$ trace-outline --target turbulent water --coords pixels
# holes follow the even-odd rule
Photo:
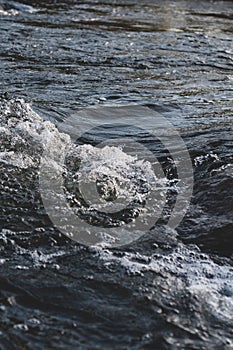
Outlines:
[[[231,1],[70,1],[31,1],[17,2],[0,0],[1,55],[0,148],[0,230],[0,350],[29,349],[126,349],[130,350],[153,349],[233,349],[233,222],[232,218],[233,198],[232,182],[233,174],[233,100],[233,54],[233,5]],[[106,105],[117,109],[123,106],[141,106],[164,116],[181,135],[190,154],[194,176],[193,193],[189,209],[180,224],[174,229],[167,227],[166,220],[177,196],[177,176],[169,153],[149,134],[138,134],[138,140],[155,152],[165,171],[160,179],[154,178],[151,164],[125,152],[115,144],[95,147],[99,142],[106,142],[107,134],[122,137],[122,128],[115,127],[110,113],[108,122],[112,128],[95,128],[75,141],[62,127],[72,114],[77,113],[77,127],[84,122],[78,112],[91,106],[102,108]],[[104,226],[106,233],[113,227],[126,225],[140,215],[154,179],[168,205],[156,225],[129,244],[117,248],[102,244],[87,246],[70,239],[55,226],[45,209],[40,186],[41,164],[44,152],[50,148],[45,162],[63,176],[65,199],[74,212],[97,227]],[[98,192],[107,205],[118,196],[121,201],[130,200],[126,210],[103,214],[98,203],[89,209],[76,186],[80,176],[97,184]],[[134,134],[135,130],[126,129],[127,136]],[[63,150],[66,154],[65,162],[60,160]],[[50,197],[53,189],[49,189],[45,196]],[[153,209],[158,210],[158,202]]]

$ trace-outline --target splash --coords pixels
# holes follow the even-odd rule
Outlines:
[[[0,153],[0,160],[6,171],[10,167],[26,175],[25,171],[30,171],[34,174],[40,173],[42,156],[46,149],[46,156],[43,160],[45,169],[50,179],[54,176],[54,182],[57,176],[61,176],[63,180],[62,187],[62,193],[65,197],[64,214],[72,208],[72,212],[78,215],[91,224],[103,227],[117,227],[132,222],[142,213],[146,213],[144,205],[152,190],[157,191],[159,199],[153,202],[153,211],[161,212],[161,199],[165,201],[167,188],[167,181],[166,177],[158,179],[155,175],[150,162],[139,159],[126,153],[118,146],[105,146],[100,148],[89,145],[76,146],[68,134],[60,132],[55,125],[48,121],[43,120],[30,106],[21,99],[9,99],[3,101],[0,107],[1,118],[0,127],[1,140]],[[50,198],[56,195],[51,188],[46,188],[45,198]],[[103,240],[113,239],[108,232]],[[74,230],[74,226],[70,225],[69,231],[71,235]],[[65,227],[70,222],[64,222]],[[122,233],[127,236],[127,230]],[[51,210],[56,211],[55,205]],[[58,204],[60,199],[56,197]]]

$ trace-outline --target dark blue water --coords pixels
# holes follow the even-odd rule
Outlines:
[[[232,263],[233,225],[232,221],[233,195],[232,189],[233,119],[232,83],[233,55],[233,5],[231,1],[96,1],[0,1],[0,71],[1,77],[0,132],[1,136],[0,153],[0,229],[0,350],[29,349],[154,349],[233,349],[233,270]],[[77,112],[76,125],[82,126],[81,110],[92,107],[102,108],[108,105],[117,109],[125,105],[142,106],[165,117],[182,137],[190,154],[194,178],[193,194],[186,214],[174,231],[166,225],[166,217],[170,215],[176,199],[176,173],[169,152],[149,133],[138,133],[137,140],[156,153],[171,186],[168,192],[166,209],[157,224],[131,243],[122,247],[85,246],[63,235],[48,215],[41,197],[40,178],[40,165],[43,151],[49,144],[54,153],[68,145],[70,153],[63,169],[65,192],[70,206],[79,210],[85,207],[75,186],[76,161],[84,161],[84,175],[97,174],[105,165],[109,176],[97,180],[99,193],[110,201],[117,194],[118,184],[110,181],[112,174],[119,180],[124,176],[135,184],[134,204],[145,195],[147,188],[142,168],[129,157],[124,158],[119,147],[108,153],[94,147],[101,141],[133,134],[135,129],[116,126],[114,117],[110,113],[107,122],[111,127],[97,128],[71,143],[61,132],[61,121],[65,126],[71,115]],[[81,211],[84,218],[107,228],[130,222],[137,213],[133,206],[117,215],[103,215],[98,211]],[[129,164],[133,165],[133,171],[125,172]],[[122,195],[129,197],[126,187]],[[150,169],[145,167],[144,172],[148,175]],[[109,182],[105,192],[106,178]]]

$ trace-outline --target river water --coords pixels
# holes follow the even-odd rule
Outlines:
[[[95,1],[29,1],[17,2],[0,0],[0,70],[1,78],[0,131],[1,135],[0,156],[1,173],[0,178],[0,243],[0,350],[95,349],[159,350],[168,349],[233,349],[233,235],[232,209],[233,205],[232,177],[233,131],[232,127],[233,115],[233,5],[232,1],[153,1],[149,0]],[[87,179],[90,173],[98,183],[100,193],[109,197],[122,190],[123,197],[129,197],[130,185],[123,190],[119,185],[124,178],[133,183],[133,201],[143,201],[148,189],[145,184],[149,179],[150,167],[125,154],[118,146],[96,150],[96,144],[106,140],[107,131],[116,138],[122,136],[122,129],[115,126],[115,117],[109,113],[108,122],[112,128],[96,128],[74,142],[59,129],[75,113],[78,129],[84,121],[79,111],[92,107],[99,117],[106,106],[119,110],[128,106],[139,106],[163,116],[171,123],[182,138],[191,158],[193,174],[193,191],[188,211],[176,229],[168,228],[164,219],[129,244],[116,247],[83,245],[63,235],[48,215],[41,197],[40,180],[40,164],[44,147],[50,145],[53,152],[70,147],[67,163],[61,167],[65,181],[67,200],[72,208],[83,208],[79,195],[75,192],[76,160],[84,162],[82,170]],[[118,216],[110,215],[101,216],[98,211],[86,212],[97,227],[104,225],[105,229],[131,220],[130,216],[135,215],[134,207]],[[170,181],[173,185],[176,179],[170,156],[150,135],[139,135],[152,151],[156,151]],[[171,187],[167,201],[172,205],[175,187]],[[106,170],[108,175],[98,180],[99,168]],[[134,129],[128,128],[127,133],[132,136]],[[107,178],[107,193],[104,182]],[[115,183],[110,181],[114,174]]]

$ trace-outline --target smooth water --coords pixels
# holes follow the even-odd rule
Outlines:
[[[232,216],[233,200],[232,183],[233,117],[232,84],[233,54],[233,5],[231,1],[96,1],[0,1],[1,64],[0,145],[0,188],[1,192],[0,207],[1,242],[0,269],[0,349],[131,349],[233,349],[233,274],[232,259],[233,229]],[[138,215],[138,206],[145,200],[151,184],[151,169],[149,164],[125,153],[117,145],[96,149],[95,144],[106,140],[106,130],[98,128],[74,142],[68,135],[57,128],[60,122],[65,122],[75,112],[91,106],[120,106],[137,104],[162,114],[181,135],[190,153],[194,174],[193,196],[188,212],[176,230],[168,229],[163,220],[133,243],[122,247],[84,246],[61,234],[51,221],[45,210],[41,197],[39,182],[41,157],[48,144],[55,159],[62,149],[68,150],[65,164],[51,162],[63,175],[67,202],[85,218],[106,228],[125,223]],[[122,200],[130,199],[132,205],[119,216],[100,214],[98,205],[93,211],[87,210],[76,187],[78,162],[82,162],[82,174],[87,180],[97,181],[98,190],[108,203],[118,194]],[[169,188],[168,202],[172,204],[176,195],[176,177],[168,153],[149,136],[141,134],[138,138],[157,154],[170,181],[166,183],[166,177],[158,179],[162,190]],[[115,137],[122,137],[122,129],[115,127],[107,131]],[[135,130],[127,130],[128,135]]]

